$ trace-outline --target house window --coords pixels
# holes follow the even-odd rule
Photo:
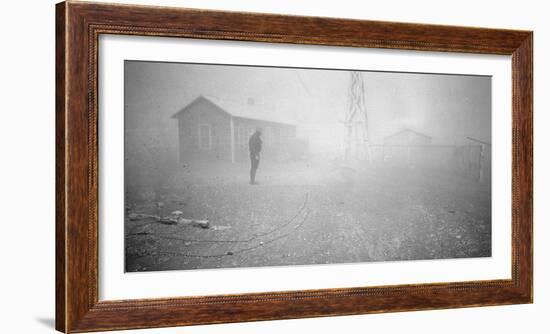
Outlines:
[[[202,149],[207,150],[211,149],[212,144],[211,127],[209,124],[199,124],[199,148]]]

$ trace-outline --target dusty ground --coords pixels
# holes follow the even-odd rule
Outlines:
[[[474,181],[443,172],[370,166],[366,169],[317,165],[311,162],[301,162],[282,164],[270,164],[263,162],[258,172],[259,185],[248,185],[248,166],[244,164],[209,166],[203,165],[185,166],[155,200],[134,198],[127,201],[127,212],[168,215],[175,210],[180,210],[186,218],[209,219],[209,229],[178,224],[168,225],[157,222],[152,218],[131,221],[126,218],[126,271],[132,271],[268,266],[446,258],[481,257],[491,256],[490,194]],[[164,204],[160,209],[155,206],[159,200]]]

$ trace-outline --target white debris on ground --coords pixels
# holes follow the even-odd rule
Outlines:
[[[165,216],[155,215],[140,213],[129,213],[128,216],[129,220],[133,221],[147,219],[153,219],[160,223],[167,224],[177,224],[188,225],[196,227],[204,228],[206,229],[210,227],[208,220],[191,219],[183,217],[182,218],[183,212],[179,211],[173,211],[170,216]]]

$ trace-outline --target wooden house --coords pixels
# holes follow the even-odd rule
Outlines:
[[[284,159],[288,154],[289,145],[296,139],[296,126],[285,120],[271,107],[257,103],[251,98],[245,103],[239,103],[235,101],[218,99],[201,95],[185,106],[171,117],[178,120],[179,156],[180,162],[199,160],[219,160],[233,162],[248,161],[248,141],[251,134],[257,129],[261,129],[263,142],[262,159]]]

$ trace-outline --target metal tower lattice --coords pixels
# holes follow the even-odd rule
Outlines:
[[[365,94],[362,74],[359,72],[350,72],[350,86],[348,94],[348,109],[347,109],[344,123],[346,130],[345,154],[345,159],[350,160],[365,160],[370,161],[370,156],[368,124],[367,112],[365,102]]]

